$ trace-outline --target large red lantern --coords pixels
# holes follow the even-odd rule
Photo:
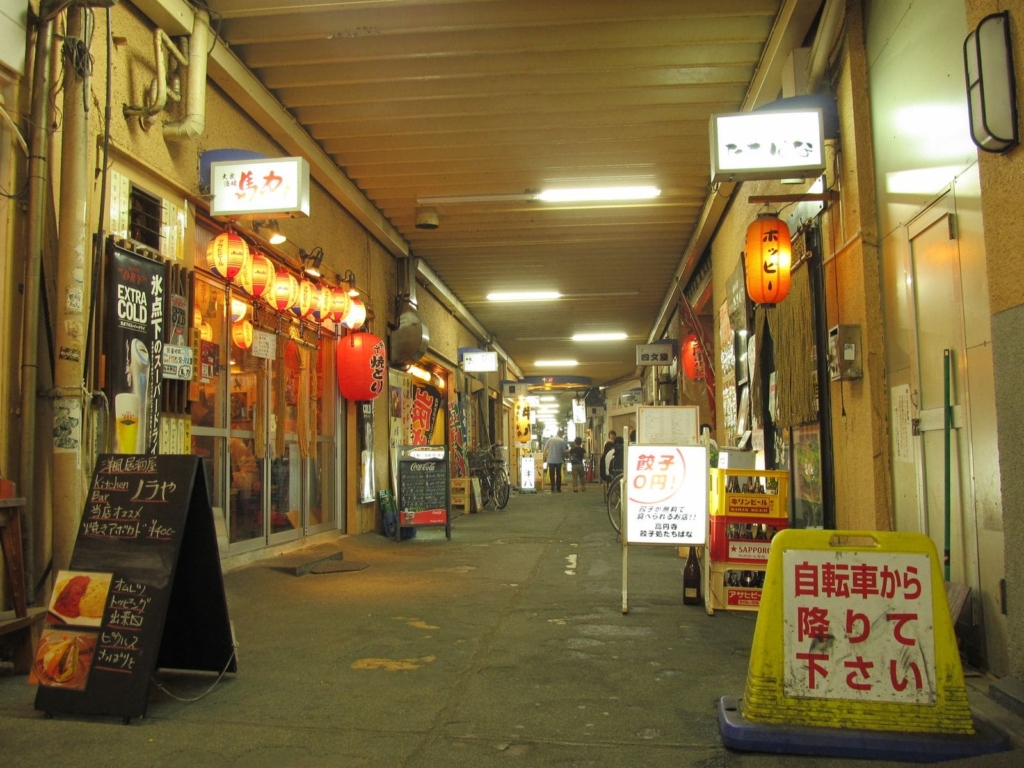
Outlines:
[[[339,390],[342,396],[351,401],[366,401],[376,399],[384,390],[387,373],[386,351],[384,341],[372,334],[363,332],[349,333],[338,341],[336,353],[337,375]]]
[[[214,238],[207,247],[208,266],[218,276],[224,279],[231,280],[243,270],[251,257],[247,243],[239,235],[232,231],[227,231]]]
[[[788,226],[773,213],[759,214],[747,229],[745,263],[747,292],[754,304],[773,305],[783,300],[789,292],[791,264],[791,242]]]
[[[682,354],[684,370],[689,379],[696,381],[705,379],[705,370],[702,346],[696,334],[690,334],[685,338],[682,348]]]

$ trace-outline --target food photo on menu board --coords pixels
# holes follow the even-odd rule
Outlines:
[[[97,641],[97,633],[70,629],[47,628],[43,632],[36,653],[36,657],[28,678],[28,683],[50,687],[74,690],[84,690],[87,683],[95,652]]]
[[[47,623],[97,627],[101,625],[113,573],[73,571],[59,571],[47,614]]]

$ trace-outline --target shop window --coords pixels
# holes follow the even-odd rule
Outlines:
[[[161,199],[144,191],[136,185],[132,184],[129,195],[129,237],[133,240],[143,244],[159,252],[161,251],[161,230],[163,206]]]

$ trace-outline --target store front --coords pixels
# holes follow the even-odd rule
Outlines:
[[[344,434],[345,409],[338,399],[334,370],[336,333],[284,315],[206,271],[206,247],[216,233],[207,227],[197,227],[193,314],[201,334],[199,379],[191,412],[193,453],[205,459],[215,509],[223,512],[229,551],[233,552],[282,543],[345,525],[338,512],[344,491],[344,441],[335,438]]]

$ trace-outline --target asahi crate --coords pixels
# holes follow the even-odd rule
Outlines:
[[[764,576],[767,566],[738,562],[712,563],[710,575],[710,600],[712,610],[725,610],[756,611],[759,607],[763,590]]]
[[[722,469],[712,468],[710,472],[711,482],[709,503],[711,516],[730,516],[768,520],[788,520],[789,472],[745,469]],[[729,491],[730,486],[739,486],[741,492]],[[752,488],[757,488],[759,492],[748,492]]]

